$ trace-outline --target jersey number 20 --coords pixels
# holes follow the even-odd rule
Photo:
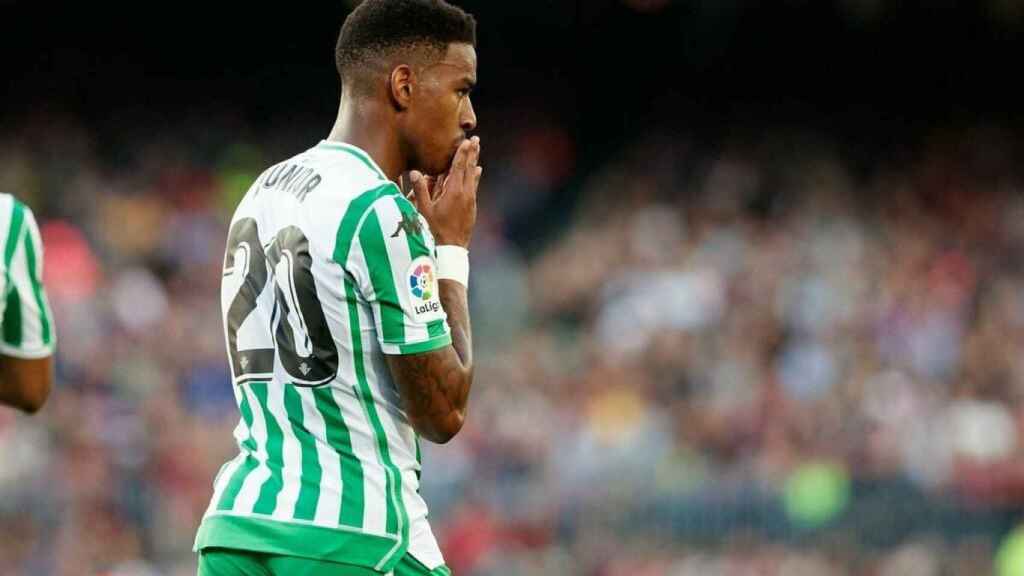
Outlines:
[[[297,385],[314,386],[325,384],[335,377],[338,366],[338,353],[319,300],[311,268],[312,261],[307,238],[299,228],[292,226],[280,230],[265,251],[261,244],[256,220],[247,217],[236,222],[230,230],[225,260],[225,275],[242,273],[243,281],[228,309],[227,328],[228,351],[236,384],[254,380],[269,379],[273,373],[275,349],[255,349],[239,350],[237,338],[240,326],[256,308],[258,298],[269,279],[274,282],[275,308],[271,325],[277,320],[274,335],[277,355],[283,368]]]

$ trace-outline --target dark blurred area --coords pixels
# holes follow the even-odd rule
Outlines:
[[[479,367],[466,429],[448,446],[424,446],[423,490],[449,566],[460,575],[741,575],[1014,576],[1024,574],[1024,132],[1017,75],[1024,46],[1024,1],[737,0],[603,0],[568,2],[480,2],[459,2],[479,17],[479,89],[474,95],[486,169],[473,248],[472,306]],[[241,8],[223,4],[107,5],[0,0],[0,190],[20,196],[38,215],[46,248],[45,277],[57,323],[59,384],[47,408],[33,419],[0,410],[0,574],[194,575],[191,543],[219,465],[236,450],[230,433],[239,417],[231,391],[217,300],[227,223],[237,200],[263,167],[312,146],[329,132],[340,95],[332,58],[337,31],[352,2],[320,2]]]

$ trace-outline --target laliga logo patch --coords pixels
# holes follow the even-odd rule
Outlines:
[[[410,274],[409,278],[410,284],[410,289],[413,295],[422,300],[428,300],[433,296],[434,282],[434,276],[431,264],[429,262],[416,265]]]
[[[414,305],[414,312],[418,315],[440,311],[440,303],[433,299],[437,293],[437,283],[433,263],[429,257],[423,256],[415,259],[410,265],[408,275],[409,289]],[[416,304],[417,300],[424,304]]]

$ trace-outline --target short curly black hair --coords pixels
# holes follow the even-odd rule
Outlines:
[[[392,50],[421,45],[443,52],[450,43],[466,43],[476,46],[476,22],[473,16],[458,7],[441,0],[365,0],[350,13],[341,28],[335,51],[335,58],[337,69],[343,83],[348,83],[370,59]]]

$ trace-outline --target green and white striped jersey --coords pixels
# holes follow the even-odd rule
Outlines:
[[[434,242],[425,220],[364,151],[346,144],[325,142],[265,171],[245,194],[231,221],[222,284],[222,312],[237,401],[242,418],[234,434],[241,452],[218,473],[211,502],[197,534],[196,548],[226,547],[323,559],[389,571],[408,552],[432,570],[444,562],[426,519],[428,509],[418,492],[419,439],[408,421],[383,355],[430,351],[450,344],[451,336],[439,298],[434,259]]]
[[[9,194],[0,194],[0,237],[4,242],[3,258],[0,262],[0,317],[2,321],[0,344],[0,354],[21,358],[40,358],[52,355],[54,347],[54,329],[51,312],[42,282],[43,252],[40,234],[31,210]]]

